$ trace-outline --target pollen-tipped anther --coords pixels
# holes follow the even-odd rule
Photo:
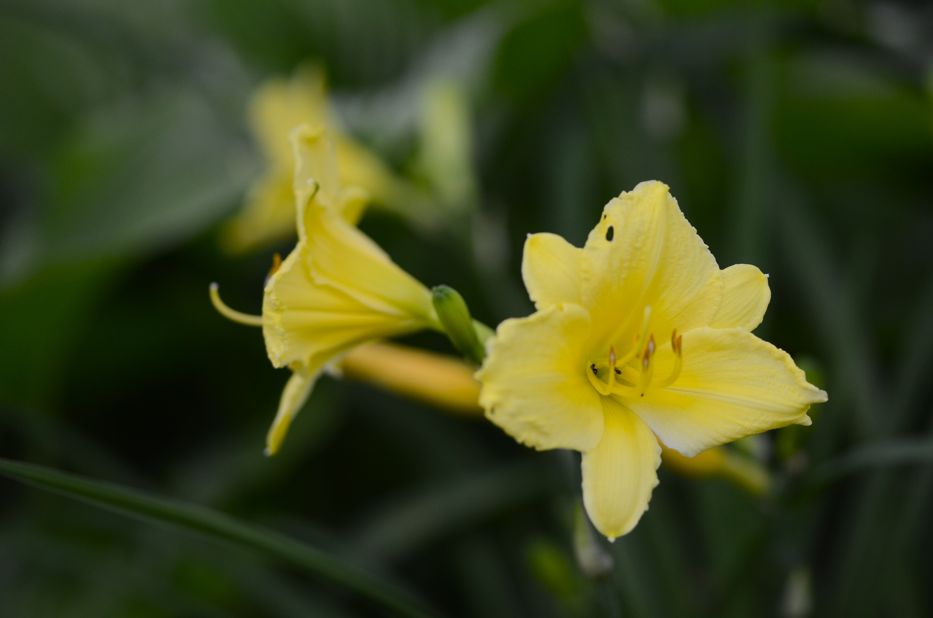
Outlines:
[[[656,349],[656,346],[653,334],[650,334],[641,357],[642,368],[639,389],[641,396],[644,396],[645,392],[650,384],[653,376],[654,365],[651,361]]]
[[[282,264],[282,259],[280,254],[277,252],[273,254],[272,260],[272,264],[267,274],[266,278],[266,282],[279,270]]]
[[[670,374],[661,382],[657,384],[657,387],[662,388],[670,385],[675,382],[681,373],[683,362],[683,358],[682,335],[677,333],[677,329],[673,329],[671,337],[671,348],[674,355],[674,364]]]

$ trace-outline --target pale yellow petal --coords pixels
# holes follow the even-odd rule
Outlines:
[[[314,66],[306,66],[298,70],[291,79],[278,78],[268,81],[259,89],[251,102],[249,113],[252,130],[268,159],[274,164],[280,167],[290,168],[292,151],[289,141],[289,135],[294,128],[302,124],[319,125],[326,125],[330,123],[325,84],[322,72]]]
[[[538,449],[567,448],[585,451],[594,447],[599,441],[602,431],[602,411],[598,396],[585,378],[586,360],[582,354],[589,327],[588,314],[576,305],[554,305],[525,318],[507,320],[498,326],[496,335],[489,346],[487,358],[477,377],[481,381],[480,404],[485,410],[488,418],[520,442]]]
[[[295,371],[287,382],[282,394],[276,416],[267,434],[266,447],[266,454],[270,456],[276,454],[282,443],[294,418],[307,401],[319,373],[309,374]]]
[[[263,305],[263,331],[267,352],[274,366],[302,367],[308,372],[316,372],[338,355],[364,341],[411,332],[427,326],[421,316],[397,311],[379,312],[338,287],[315,280],[307,267],[307,245],[300,241],[298,246],[283,262],[266,284]]]
[[[316,282],[330,284],[374,311],[407,319],[415,318],[431,324],[437,324],[430,293],[423,285],[395,264],[384,251],[363,233],[332,212],[314,202],[305,207],[304,231],[310,251],[304,252],[306,266]]]
[[[652,429],[665,445],[687,455],[746,436],[795,423],[807,425],[810,421],[807,411],[811,404],[826,402],[826,393],[808,383],[804,374],[786,353],[743,329],[723,329],[699,328],[683,334],[683,366],[679,376],[669,387],[649,388],[643,397],[633,397],[626,402]],[[666,375],[673,355],[658,354],[657,375]]]
[[[601,221],[589,235],[584,250],[588,258],[583,267],[593,270],[584,277],[584,306],[590,308],[594,322],[604,333],[594,329],[600,340],[630,341],[639,328],[644,306],[651,306],[651,331],[661,339],[668,337],[673,329],[683,332],[695,327],[707,325],[718,309],[723,291],[717,263],[695,230],[685,218],[665,184],[655,181],[644,182],[613,200],[605,207]]]
[[[709,325],[718,328],[726,328],[737,327],[752,331],[760,324],[770,301],[771,295],[767,276],[754,266],[745,264],[737,264],[722,270],[721,274],[723,282],[723,298],[718,310]]]
[[[313,126],[303,123],[289,132],[294,156],[294,203],[301,205],[306,203],[312,195],[325,205],[332,208],[338,208],[337,200],[341,186],[338,178],[337,157],[333,142],[329,137],[323,125]]]
[[[222,241],[226,249],[233,252],[248,251],[260,245],[295,236],[295,205],[292,188],[291,174],[288,170],[272,169],[262,177],[251,187],[242,210],[226,224],[222,232]]]
[[[357,186],[343,188],[338,198],[338,209],[343,220],[352,226],[356,226],[359,221],[362,217],[370,201],[370,194],[366,191]]]
[[[581,287],[583,250],[575,247],[558,235],[548,233],[528,234],[524,247],[522,267],[522,275],[530,297],[538,309],[554,304],[565,303],[582,304]]]
[[[391,199],[397,179],[381,160],[367,148],[354,140],[344,135],[335,135],[334,138],[339,169],[339,176],[341,183],[345,186],[353,186],[365,189],[375,200],[382,202]]]
[[[611,541],[630,532],[647,509],[652,491],[658,483],[657,470],[661,460],[661,449],[659,443],[646,424],[627,408],[609,399],[604,397],[604,428],[600,442],[595,448],[584,453],[582,459],[583,500],[587,512],[595,527]]]

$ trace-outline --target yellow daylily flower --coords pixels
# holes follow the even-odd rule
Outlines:
[[[539,449],[567,448],[582,451],[583,505],[596,528],[611,540],[632,530],[648,506],[661,458],[661,444],[689,456],[736,439],[790,424],[810,425],[807,408],[828,399],[825,392],[809,384],[788,354],[750,333],[761,321],[771,295],[766,276],[753,266],[740,264],[722,270],[694,229],[686,220],[665,184],[648,181],[610,201],[582,249],[553,234],[531,234],[526,241],[522,269],[524,281],[537,310],[532,316],[503,321],[490,344],[487,359],[477,376],[482,383],[480,402],[490,419],[523,444]]]
[[[267,170],[250,189],[243,209],[228,224],[223,232],[223,241],[231,251],[244,251],[294,235],[293,161],[289,136],[296,127],[303,125],[328,131],[331,137],[339,169],[339,180],[343,185],[359,187],[377,202],[395,202],[398,194],[403,191],[402,184],[372,152],[341,130],[328,101],[323,71],[313,66],[306,66],[297,70],[292,79],[273,79],[262,86],[252,100],[249,111],[251,129],[257,140],[266,162]],[[363,211],[367,200],[361,200],[356,211],[346,211],[345,215],[350,223],[356,223]]]
[[[230,309],[221,302],[215,285],[211,291],[215,306],[228,317],[237,321],[262,326],[268,356],[275,367],[289,367],[293,373],[284,390],[276,416],[267,436],[266,452],[271,455],[279,449],[293,419],[304,404],[321,372],[338,361],[343,354],[364,342],[429,328],[440,329],[429,290],[399,267],[370,239],[347,221],[346,212],[353,212],[364,195],[362,191],[341,186],[334,161],[333,147],[323,130],[302,126],[293,132],[293,147],[296,161],[294,191],[299,239],[295,248],[269,276],[264,289],[262,316],[246,316]]]

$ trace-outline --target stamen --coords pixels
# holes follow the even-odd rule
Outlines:
[[[616,369],[616,357],[615,353],[614,346],[610,346],[609,351],[609,376],[607,380],[607,389],[611,391],[615,385]]]
[[[656,347],[653,335],[649,335],[648,341],[644,349],[641,360],[642,369],[640,383],[639,387],[640,395],[644,396],[653,376],[654,366],[651,359],[655,352]]]
[[[670,385],[676,381],[680,374],[682,369],[683,361],[682,335],[677,334],[676,329],[673,329],[671,339],[671,347],[675,356],[673,368],[669,376],[657,385],[659,389]]]
[[[652,312],[652,307],[649,305],[644,308],[641,326],[641,331],[637,345],[634,350],[636,354],[645,349],[649,338],[651,336],[650,327],[650,320]]]
[[[591,364],[591,370],[586,372],[585,373],[588,380],[593,387],[600,395],[607,396],[611,393],[611,389],[607,384],[603,382],[595,375],[597,371],[591,371],[595,368],[595,364]],[[610,372],[611,375],[614,372]]]
[[[272,265],[266,277],[266,282],[280,269],[282,262],[281,256],[278,252],[274,252],[272,260]]]
[[[627,353],[616,361],[617,365],[625,366],[641,352],[647,343],[648,338],[650,334],[649,325],[652,310],[650,306],[646,306],[644,310],[639,333],[635,335],[635,339],[634,344]]]
[[[262,316],[248,314],[232,309],[223,302],[220,297],[218,284],[215,282],[210,284],[210,295],[211,301],[214,307],[220,314],[234,322],[250,326],[263,326]]]

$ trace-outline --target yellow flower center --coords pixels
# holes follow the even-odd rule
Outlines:
[[[674,355],[674,364],[668,376],[661,380],[655,380],[653,359],[657,350],[654,334],[650,328],[651,307],[647,306],[644,311],[641,325],[626,353],[620,357],[616,354],[615,345],[609,345],[607,358],[591,361],[585,372],[590,383],[597,392],[604,396],[615,395],[630,397],[636,394],[643,396],[650,387],[662,388],[673,384],[679,376],[682,368],[682,335],[678,333],[676,328],[671,331],[671,351]]]

